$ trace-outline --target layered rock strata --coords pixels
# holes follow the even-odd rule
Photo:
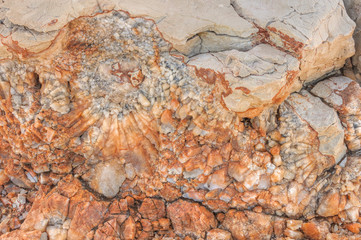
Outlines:
[[[270,5],[265,1],[190,1],[186,7],[182,1],[63,1],[5,1],[1,6],[0,117],[0,170],[1,210],[0,239],[325,239],[360,239],[360,158],[359,120],[361,100],[361,89],[357,82],[344,76],[326,77],[335,73],[354,52],[352,35],[355,24],[350,20],[341,1],[323,1],[299,3],[295,1],[284,1]],[[322,77],[321,81],[311,82]]]

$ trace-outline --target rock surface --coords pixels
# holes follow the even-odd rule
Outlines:
[[[359,0],[344,0],[345,7],[351,19],[356,23],[356,27],[353,36],[355,43],[355,53],[347,67],[345,68],[344,73],[347,76],[359,82],[361,81],[361,77],[360,73],[361,69],[361,57],[360,59],[361,51],[361,46],[360,42],[361,38],[361,1]]]
[[[358,83],[346,77],[340,76],[342,77],[334,77],[321,82],[316,85],[311,91],[311,92],[324,100],[328,104],[336,110],[344,127],[345,133],[345,141],[348,147],[352,151],[358,151],[361,147],[361,134],[360,130],[361,118],[359,110],[361,106],[361,98],[360,91],[361,89]]]
[[[213,53],[200,54],[190,59],[188,63],[195,66],[199,69],[207,69],[211,69],[224,75],[224,80],[228,85],[228,91],[222,98],[224,105],[230,110],[236,112],[245,117],[253,117],[258,115],[266,107],[275,103],[280,103],[290,94],[297,83],[297,76],[299,69],[299,63],[297,59],[266,44],[261,44],[246,52],[242,52],[235,50]],[[200,76],[203,72],[200,70]]]
[[[269,42],[294,54],[300,58],[300,78],[307,82],[318,78],[333,70],[341,68],[347,58],[351,57],[354,53],[352,34],[356,24],[347,15],[342,1],[337,0],[327,1],[317,1],[309,0],[301,2],[297,1],[281,1],[276,4],[266,0],[246,1],[248,0],[231,0],[232,4],[235,8],[239,15],[246,19],[252,19],[254,23],[266,32],[268,37]]]
[[[128,0],[60,1],[47,0],[11,1],[5,0],[0,3],[0,209],[0,239],[292,239],[360,239],[361,220],[360,216],[361,144],[360,129],[361,89],[357,82],[340,74],[339,70],[354,52],[352,33],[355,25],[346,14],[342,1],[280,1],[276,3],[263,0],[199,1]],[[346,75],[354,63],[353,78],[357,79],[358,70],[354,59],[348,61],[342,72]],[[358,5],[345,2],[352,19],[358,18]]]

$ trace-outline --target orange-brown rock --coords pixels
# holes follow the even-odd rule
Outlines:
[[[217,222],[213,214],[204,207],[198,204],[183,200],[179,200],[167,206],[167,214],[171,220],[174,231],[178,234],[185,235],[190,234],[198,237],[205,236],[206,231],[216,227]]]
[[[207,240],[231,240],[232,238],[232,236],[230,232],[220,229],[213,229],[207,232]]]
[[[96,202],[83,202],[78,204],[73,218],[69,227],[68,234],[68,239],[72,239],[77,240],[83,239],[89,231],[102,222],[105,213],[107,209],[105,203],[94,201]]]
[[[132,216],[129,216],[127,220],[122,224],[120,230],[122,239],[130,240],[135,239],[136,233],[136,227],[135,222]]]
[[[353,223],[351,224],[346,224],[345,228],[346,226],[346,230],[347,229],[353,233],[358,234],[360,232],[361,224],[359,223]]]
[[[147,198],[145,198],[142,203],[139,209],[139,213],[143,216],[141,217],[148,219],[152,221],[157,220],[161,218],[165,217],[166,213],[165,205],[163,201],[159,199]]]
[[[41,235],[42,235],[41,231],[37,230],[30,231],[16,230],[15,231],[4,234],[0,236],[0,239],[3,240],[26,240],[36,240],[40,239]]]
[[[187,6],[180,0],[162,2],[158,0],[140,1],[99,0],[79,1],[30,0],[20,2],[6,0],[0,3],[0,214],[0,239],[212,239],[355,239],[359,238],[361,201],[361,159],[359,152],[361,89],[355,82],[340,76],[310,84],[301,88],[303,83],[340,68],[346,57],[352,53],[352,25],[344,10],[341,0],[275,3],[265,11],[257,5],[265,0],[210,0],[206,2],[190,0]],[[317,24],[307,22],[307,15]]]
[[[331,191],[321,199],[320,200],[320,204],[317,210],[317,212],[320,216],[327,217],[337,215],[339,212],[339,207],[340,197],[338,192],[333,192]]]
[[[238,240],[247,239],[270,239],[273,233],[273,224],[272,217],[264,214],[260,214],[247,211],[243,212],[234,210],[230,210],[230,211],[226,213],[225,218],[222,224],[223,227],[231,232],[234,239]]]
[[[317,223],[311,222],[307,223],[304,223],[302,226],[302,230],[306,237],[310,238],[311,239],[316,239],[314,240],[322,239],[322,234],[319,230],[316,224]]]

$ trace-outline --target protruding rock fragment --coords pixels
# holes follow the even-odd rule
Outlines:
[[[121,162],[116,160],[103,163],[99,163],[95,168],[91,170],[92,172],[90,178],[90,187],[107,197],[114,197],[118,192],[120,187],[123,183],[126,177],[124,169]]]
[[[230,232],[220,229],[213,229],[207,232],[207,240],[231,240],[232,238],[232,236]]]
[[[173,228],[176,233],[181,235],[190,234],[194,235],[198,237],[205,236],[205,232],[211,229],[216,227],[216,220],[213,213],[209,212],[206,208],[202,206],[197,203],[192,203],[188,201],[183,200],[179,200],[167,206],[167,213],[171,220]]]
[[[190,59],[188,63],[199,68],[209,68],[224,75],[224,84],[228,87],[228,92],[222,96],[223,101],[226,107],[231,110],[239,113],[245,117],[253,117],[258,115],[265,107],[282,102],[291,92],[300,87],[297,77],[299,66],[298,60],[290,55],[268,45],[261,44],[246,52],[241,52],[236,50],[198,55]]]
[[[336,110],[344,127],[345,131],[345,141],[348,148],[352,151],[356,151],[361,149],[361,111],[360,113],[361,105],[361,88],[358,83],[346,77],[340,76],[338,77],[333,77],[322,81],[315,85],[311,92],[324,100],[328,104]]]
[[[158,199],[146,198],[142,203],[142,204],[139,209],[139,211],[143,218],[150,219],[148,220],[154,221],[159,219],[165,217],[166,213],[165,210],[165,206],[163,201]]]
[[[253,21],[260,29],[260,33],[264,33],[265,41],[273,45],[275,45],[291,53],[300,59],[300,78],[304,81],[312,81],[336,69],[341,68],[344,64],[346,59],[350,57],[354,54],[354,42],[352,36],[355,27],[355,23],[351,20],[347,14],[342,0],[323,1],[317,1],[311,0],[304,2],[282,0],[276,3],[265,0],[247,1],[249,0],[231,0],[232,4],[235,8],[238,14],[249,21]]]
[[[232,235],[235,240],[250,239],[257,239],[257,236],[262,236],[262,239],[270,239],[272,235],[273,231],[272,224],[272,217],[267,215],[254,213],[247,211],[243,212],[239,211],[231,210],[226,214],[224,222],[222,224],[224,228],[228,229],[232,234]]]
[[[320,143],[319,150],[322,154],[327,155],[334,157],[335,162],[339,162],[344,156],[346,152],[346,148],[344,142],[344,134],[343,129],[337,114],[333,109],[329,107],[325,104],[319,99],[313,96],[309,93],[305,91],[301,91],[301,94],[295,94],[291,95],[291,97],[287,99],[286,103],[290,104],[294,111],[298,115],[305,121],[309,124],[311,128],[317,132]]]

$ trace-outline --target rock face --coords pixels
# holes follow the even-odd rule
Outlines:
[[[345,69],[344,71],[345,75],[359,82],[361,81],[361,77],[360,73],[361,67],[361,57],[360,59],[361,51],[361,43],[360,45],[361,35],[360,31],[361,29],[361,1],[357,0],[344,0],[345,7],[350,17],[356,24],[356,28],[354,32],[353,37],[355,41],[355,54],[350,61],[348,65]]]
[[[193,203],[186,201],[182,200],[178,200],[167,207],[167,212],[172,222],[173,227],[175,232],[176,233],[181,235],[190,234],[200,237],[206,231],[216,227],[216,220],[213,214],[207,210],[204,206],[201,206],[197,203]]]
[[[188,63],[197,67],[200,75],[206,74],[204,69],[211,69],[224,75],[224,80],[228,85],[228,92],[223,96],[222,101],[225,106],[230,110],[239,113],[240,116],[251,117],[257,116],[264,108],[277,102],[280,103],[292,92],[292,88],[297,80],[296,78],[299,68],[299,63],[296,58],[277,49],[265,44],[261,44],[246,52],[234,50],[214,53],[209,53],[201,54],[191,58]]]
[[[307,82],[318,78],[335,69],[342,68],[346,59],[354,54],[352,34],[355,26],[354,22],[347,16],[342,1],[337,0],[327,1],[316,1],[308,0],[307,2],[291,1],[281,1],[276,4],[266,0],[246,1],[248,0],[231,0],[232,4],[239,15],[246,19],[252,19],[256,25],[265,31],[269,42],[294,54],[301,59],[300,68],[300,78]]]
[[[319,143],[319,151],[324,155],[332,156],[335,160],[337,164],[344,156],[346,152],[346,147],[344,143],[344,132],[337,114],[335,110],[329,107],[325,104],[318,98],[314,97],[309,93],[305,91],[301,91],[300,94],[294,94],[289,97],[286,102],[302,120],[307,122],[312,129],[317,132]]]
[[[321,98],[336,110],[344,127],[345,131],[345,141],[348,147],[352,151],[358,151],[361,147],[361,134],[360,130],[361,118],[359,110],[361,106],[360,86],[354,81],[346,77],[333,77],[317,84],[311,91],[311,92]]]
[[[353,32],[355,25],[347,15],[342,0],[298,1],[233,0],[187,1],[136,0],[58,1],[48,0],[10,1],[0,2],[0,210],[0,239],[292,239],[359,239],[361,198],[360,192],[361,140],[361,89],[357,82],[340,74],[339,70],[354,53]],[[357,63],[355,55],[342,70],[344,74],[355,71],[353,78],[357,79]],[[358,5],[345,2],[352,19],[357,18]]]

